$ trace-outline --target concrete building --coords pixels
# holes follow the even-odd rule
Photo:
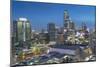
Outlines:
[[[74,23],[69,16],[69,14],[67,10],[65,10],[64,13],[64,31],[63,29],[64,33],[64,39],[67,40],[68,36],[76,34],[75,33],[75,24]]]
[[[49,23],[47,28],[48,30],[49,40],[52,42],[56,40],[56,28],[54,23]]]
[[[82,59],[80,58],[82,58],[80,50],[81,49],[77,46],[71,46],[60,44],[61,45],[56,44],[58,45],[51,45],[49,51],[50,52],[57,52],[63,54],[65,54],[75,60],[75,63],[77,61],[81,61]]]
[[[64,34],[59,34],[61,33],[57,34],[57,36],[56,43],[59,44],[64,44]]]
[[[66,29],[70,27],[70,24],[69,26],[70,22],[69,15],[67,10],[65,10],[64,13],[64,28]]]
[[[17,22],[17,29],[18,37],[18,41],[24,41],[24,42],[31,39],[31,26],[29,21],[25,18],[19,18]]]

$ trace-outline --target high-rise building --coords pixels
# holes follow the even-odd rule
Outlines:
[[[69,27],[70,25],[69,29],[75,30],[75,25],[73,21],[70,21],[70,23]]]
[[[57,35],[57,39],[56,40],[57,44],[64,44],[64,34],[62,33],[58,33]]]
[[[71,29],[75,29],[75,25],[74,22],[72,22],[71,18],[70,18],[67,10],[65,10],[64,13],[64,29],[69,29],[67,30]]]
[[[48,26],[48,30],[49,40],[51,41],[55,41],[56,37],[56,31],[55,24],[53,23],[49,23]]]
[[[75,32],[74,33],[75,29],[75,24],[74,23],[69,16],[69,14],[67,10],[65,10],[64,13],[64,31],[63,29],[64,33],[64,39],[67,40],[67,38],[69,35],[73,35]]]
[[[31,39],[31,26],[29,21],[25,18],[19,18],[19,20],[17,22],[17,29],[18,37],[18,41],[26,41]]]
[[[70,20],[69,15],[67,10],[65,10],[64,13],[64,28],[66,29],[70,27],[69,24],[70,24]]]
[[[11,55],[12,59],[11,57],[11,63],[16,63],[13,61],[16,61],[12,58],[16,58],[15,57],[16,52],[15,54],[16,51],[15,42],[16,44],[18,40],[17,37],[17,20],[16,22],[15,20],[11,22]]]
[[[13,44],[14,43],[18,41],[17,35],[18,37],[17,30],[17,21],[15,20],[11,23],[12,27],[11,25],[11,30],[12,34],[11,32],[12,40]]]
[[[41,44],[45,44],[49,42],[49,39],[48,32],[46,32],[43,28],[40,34],[39,32],[39,41]]]

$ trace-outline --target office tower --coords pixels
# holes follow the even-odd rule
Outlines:
[[[40,34],[39,32],[39,41],[41,44],[45,44],[49,42],[49,39],[48,32],[46,32],[43,28]]]
[[[64,28],[66,29],[70,27],[69,25],[70,21],[68,11],[66,9],[64,12]]]
[[[55,41],[56,37],[56,33],[55,24],[53,23],[49,23],[48,26],[48,30],[49,40],[51,41]]]
[[[75,29],[75,24],[74,23],[69,16],[68,11],[66,9],[64,12],[64,29],[68,29],[67,30],[71,29]]]
[[[56,40],[57,44],[64,44],[64,34],[62,33],[58,33],[57,35],[57,39]]]
[[[82,23],[82,31],[84,34],[85,39],[89,38],[89,28],[87,28],[86,23]]]
[[[70,21],[70,29],[75,30],[75,25],[73,21]]]
[[[56,28],[56,35],[57,39],[56,37],[56,43],[59,44],[64,44],[64,36],[63,29],[64,31],[63,27],[59,27],[61,28]]]
[[[15,20],[11,22],[11,55],[12,59],[11,60],[12,62],[10,63],[15,63],[14,60],[15,62],[14,57],[15,59],[16,49],[15,45],[16,47],[15,42],[16,44],[18,40],[17,37],[17,20],[16,22]]]
[[[64,12],[64,40],[68,39],[67,38],[68,25],[69,21],[70,23],[68,11],[66,9]]]
[[[31,39],[31,26],[29,21],[25,18],[19,18],[19,20],[17,22],[17,29],[18,37],[18,41],[24,41],[24,42]]]
[[[10,24],[12,25],[11,28],[11,32],[12,42],[15,43],[18,41],[17,35],[18,37],[17,30],[17,21],[15,20]]]
[[[35,31],[33,29],[31,32],[31,39],[34,39]]]
[[[64,28],[62,27],[61,26],[58,30],[58,33],[63,33]]]
[[[41,44],[45,44],[45,38],[46,40],[45,31],[43,28],[39,34],[39,41]]]
[[[74,34],[75,32],[75,24],[74,23],[69,16],[69,14],[67,10],[65,10],[64,13],[64,36],[65,42],[69,36]]]

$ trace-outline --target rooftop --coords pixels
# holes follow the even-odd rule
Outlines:
[[[68,49],[75,50],[80,48],[81,47],[86,47],[86,45],[77,44],[73,45],[69,46],[71,45],[59,44],[60,45],[57,44],[55,45],[50,45],[51,48],[57,48],[64,49]]]

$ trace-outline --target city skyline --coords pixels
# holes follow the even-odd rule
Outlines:
[[[81,5],[63,4],[51,3],[33,2],[14,1],[13,0],[12,7],[12,13],[11,34],[11,66],[28,66],[46,64],[51,64],[70,63],[85,62],[89,62],[96,61],[96,28],[95,30],[96,19],[95,21],[96,15],[95,11],[96,7],[95,6]]]
[[[80,5],[64,4],[54,4],[46,3],[30,2],[25,2],[13,1],[13,7],[12,11],[13,10],[12,12],[13,20],[18,20],[18,18],[23,17],[28,18],[29,22],[30,21],[32,28],[32,29],[37,30],[45,29],[47,28],[47,24],[51,22],[55,23],[56,26],[63,27],[64,19],[64,10],[67,10],[71,19],[76,25],[78,28],[84,21],[89,28],[93,28],[95,23],[95,6],[84,6]]]

